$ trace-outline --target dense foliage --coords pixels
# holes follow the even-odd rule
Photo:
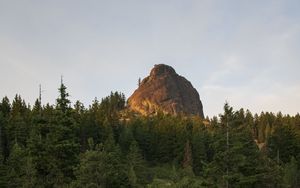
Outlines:
[[[78,100],[72,108],[65,85],[62,83],[59,89],[59,96],[55,105],[42,105],[38,99],[32,108],[17,94],[11,103],[5,96],[0,103],[0,187],[138,187],[265,187],[300,187],[299,171],[300,167],[300,115],[293,116],[269,113],[264,113],[252,115],[249,111],[240,110],[235,111],[226,103],[224,107],[224,113],[211,119],[202,120],[197,117],[173,116],[159,114],[152,117],[142,117],[127,111],[125,98],[123,94],[115,92],[100,101],[96,100],[87,109]]]

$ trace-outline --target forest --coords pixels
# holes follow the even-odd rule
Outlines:
[[[154,116],[145,117],[126,110],[126,99],[123,93],[114,92],[99,101],[95,99],[90,106],[86,107],[80,102],[71,103],[66,86],[62,83],[58,90],[58,97],[54,105],[48,104],[42,105],[38,98],[32,107],[18,94],[11,101],[5,96],[0,103],[0,187],[42,187],[48,188],[57,187],[84,187],[91,188],[146,187],[150,188],[169,187],[187,188],[202,187],[241,187],[245,188],[280,187],[286,187],[293,188],[300,187],[300,114],[292,116],[279,113],[263,112],[259,114],[253,114],[248,110],[241,109],[235,110],[226,102],[223,113],[214,117],[202,119],[196,117],[180,115],[176,116],[166,115],[159,113]]]

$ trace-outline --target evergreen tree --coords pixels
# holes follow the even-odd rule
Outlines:
[[[56,99],[57,105],[57,109],[61,111],[62,113],[66,113],[69,112],[70,108],[70,103],[71,103],[69,99],[68,100],[69,95],[66,91],[67,88],[66,87],[63,83],[62,81],[61,84],[58,90],[59,90],[59,94],[60,94],[58,98]]]
[[[74,184],[75,187],[129,187],[129,183],[126,166],[122,163],[121,152],[119,148],[115,143],[113,139],[112,132],[108,137],[106,142],[103,148],[96,145],[96,150],[89,150],[84,153],[81,158],[79,168],[76,173],[77,175],[77,180]]]
[[[7,187],[7,167],[4,163],[4,158],[2,154],[0,154],[0,187]]]
[[[29,137],[30,129],[31,129],[30,124],[30,110],[27,106],[24,100],[23,101],[20,95],[16,95],[12,103],[12,106],[7,127],[6,131],[9,138],[8,141],[8,147],[11,149],[15,142],[16,142],[26,147],[27,139]]]
[[[105,187],[106,185],[106,180],[104,174],[107,169],[104,168],[104,155],[103,151],[99,150],[88,150],[81,156],[79,168],[76,173],[77,179],[78,180],[74,183],[74,187]]]
[[[206,167],[207,178],[214,184],[224,187],[228,184],[232,187],[252,187],[258,185],[260,181],[260,177],[256,175],[259,174],[264,173],[258,169],[259,163],[259,151],[252,138],[251,130],[243,125],[243,117],[240,116],[239,112],[234,112],[232,108],[227,104],[225,104],[224,109],[224,113],[221,117],[221,123],[225,129],[220,129],[215,131],[213,147],[214,152],[213,161],[209,163]],[[229,142],[227,141],[226,126],[228,127],[229,137]]]
[[[47,178],[50,186],[65,186],[71,182],[75,178],[74,171],[79,162],[79,147],[78,140],[76,137],[77,127],[71,111],[70,102],[68,98],[66,98],[70,95],[66,92],[66,88],[62,82],[59,89],[60,95],[58,99],[57,98],[57,103],[55,113],[50,120],[49,125],[49,133],[48,133],[45,141],[47,146],[46,147],[47,158],[49,166],[50,166]]]
[[[138,146],[138,143],[134,140],[133,140],[130,146],[129,151],[127,156],[127,160],[129,164],[129,174],[128,172],[129,179],[131,186],[136,187],[139,185],[142,185],[148,182],[147,180],[147,176],[148,174],[145,165],[146,165]]]
[[[38,99],[32,108],[17,94],[12,103],[5,96],[0,103],[0,187],[148,187],[228,187],[273,187],[299,187],[300,149],[300,115],[291,116],[266,112],[252,115],[250,111],[242,109],[236,111],[226,103],[224,107],[224,113],[218,117],[208,118],[204,121],[199,118],[180,115],[176,117],[159,113],[150,117],[139,116],[125,110],[126,99],[122,93],[114,92],[100,101],[95,100],[92,105],[86,108],[78,100],[72,108],[65,84],[61,83],[56,105],[47,104],[43,107]]]
[[[279,162],[287,163],[289,162],[291,157],[296,157],[299,155],[300,151],[300,140],[298,135],[297,135],[295,130],[291,127],[282,125],[277,127],[274,132],[270,137],[268,141],[268,152],[270,157]]]
[[[28,154],[28,153],[25,148],[21,146],[16,142],[15,144],[14,144],[7,162],[7,174],[3,177],[7,178],[7,187],[22,187],[26,188],[37,187],[37,173],[34,167],[34,165],[32,159]]]
[[[2,161],[0,162],[4,163],[8,157],[9,153],[9,145],[8,124],[10,116],[11,108],[11,106],[8,98],[6,97],[4,97],[0,103],[0,154],[2,158]]]
[[[193,167],[194,173],[199,176],[203,176],[204,170],[204,166],[209,162],[211,155],[210,144],[211,142],[210,137],[206,131],[204,130],[200,130],[202,131],[197,131],[197,132],[193,134],[192,145],[192,149]]]
[[[296,159],[293,157],[291,157],[291,159],[289,163],[285,164],[284,169],[284,174],[283,179],[285,186],[293,188],[299,187],[298,180],[299,176],[299,172]]]

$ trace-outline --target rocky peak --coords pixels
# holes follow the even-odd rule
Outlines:
[[[192,115],[197,115],[203,118],[204,117],[203,113],[202,104],[198,93],[191,83],[183,77],[177,74],[174,69],[170,66],[162,64],[158,64],[152,69],[149,76],[143,79],[139,86],[128,100],[128,107],[133,111],[140,113],[144,115],[150,115],[155,114],[158,112],[162,112],[166,114],[171,114],[175,115],[179,114]]]
[[[152,69],[150,73],[150,77],[157,77],[165,75],[175,75],[176,73],[174,69],[170,66],[163,64],[157,64],[159,65],[155,65],[153,69]]]

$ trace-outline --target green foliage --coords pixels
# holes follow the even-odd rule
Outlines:
[[[213,136],[212,150],[213,150],[213,160],[205,166],[205,176],[212,185],[217,185],[221,187],[225,187],[228,184],[233,187],[250,187],[263,186],[262,182],[264,177],[266,176],[271,172],[259,167],[261,167],[261,163],[263,159],[260,155],[258,148],[253,140],[251,130],[244,125],[244,120],[243,111],[238,111],[234,112],[232,108],[225,104],[224,110],[225,114],[221,115],[221,120],[219,128],[217,128]],[[228,144],[227,141],[227,134],[228,136]]]
[[[104,173],[107,169],[104,169],[103,159],[104,157],[101,151],[89,150],[82,155],[79,168],[77,172],[77,181],[75,186],[78,187],[93,187],[93,186],[97,187],[101,187],[105,186],[105,180]]]
[[[270,157],[279,162],[288,163],[293,155],[296,159],[299,155],[300,151],[300,138],[297,134],[295,129],[289,126],[283,125],[281,125],[276,128],[274,132],[270,137],[268,141],[268,145],[269,145],[268,149]]]
[[[27,156],[25,149],[21,147],[18,143],[15,143],[13,147],[9,159],[8,157],[7,166],[7,187],[28,187],[28,188],[37,186],[36,185],[36,171],[34,168],[31,158]]]
[[[119,147],[115,145],[112,136],[110,136],[105,144],[104,148],[99,147],[95,150],[89,150],[82,154],[80,161],[80,164],[77,171],[77,180],[74,184],[74,187],[129,187],[129,181],[126,166],[122,162],[121,153]]]
[[[130,146],[129,151],[127,156],[127,160],[129,164],[129,179],[131,186],[136,187],[138,187],[144,184],[148,183],[147,178],[150,174],[148,172],[147,174],[146,163],[143,158],[140,150],[138,146],[138,143],[134,140],[133,140]]]
[[[175,116],[160,114],[150,117],[138,116],[127,111],[125,96],[117,92],[113,92],[99,102],[96,98],[87,109],[78,100],[72,108],[71,102],[68,98],[67,87],[62,83],[59,89],[59,96],[55,105],[42,105],[38,99],[32,108],[17,94],[12,103],[5,96],[0,103],[0,187],[131,187],[227,187],[264,187],[300,187],[299,181],[300,157],[300,115],[293,116],[264,112],[260,114],[253,114],[248,110],[241,109],[236,111],[226,103],[224,107],[224,113],[218,117],[208,118],[204,121],[196,117]]]
[[[187,177],[183,177],[180,181],[175,184],[175,187],[180,188],[199,188],[206,187],[203,185],[205,185],[202,179],[188,176]]]
[[[4,159],[1,153],[0,156],[0,187],[7,187],[7,166],[3,163],[4,161]]]
[[[46,152],[50,161],[51,166],[48,173],[52,175],[49,178],[52,185],[62,185],[69,184],[75,177],[74,173],[74,169],[79,162],[79,157],[80,147],[78,143],[78,139],[76,137],[77,127],[70,106],[69,107],[70,102],[67,97],[68,97],[68,93],[66,93],[66,88],[62,83],[60,89],[59,87],[60,96],[57,100],[57,108],[52,119],[50,119],[49,126],[49,132],[46,137],[47,148]]]
[[[284,169],[284,174],[283,179],[285,186],[295,188],[298,186],[299,172],[296,159],[293,157],[291,157],[291,159],[289,163],[285,164]]]
[[[67,88],[66,87],[62,82],[61,85],[59,89],[58,88],[60,96],[58,97],[56,101],[57,101],[57,109],[58,109],[64,113],[66,113],[70,108],[70,100],[68,99],[69,95],[66,91]]]

